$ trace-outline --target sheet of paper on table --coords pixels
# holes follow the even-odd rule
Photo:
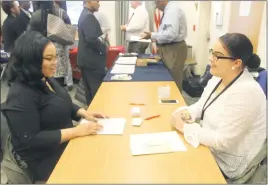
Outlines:
[[[187,149],[183,142],[183,141],[177,133],[178,132],[172,131],[174,132],[165,132],[157,133],[141,134],[131,135],[130,138],[130,146],[132,155],[143,155],[161,153],[166,153],[183,151],[187,151]]]
[[[99,124],[103,125],[103,126],[102,130],[98,131],[98,134],[101,135],[122,135],[123,133],[126,122],[126,119],[124,118],[109,118],[107,119],[99,119],[98,122]],[[90,122],[90,121],[83,119],[82,119],[80,123],[81,124],[85,123],[86,122]]]
[[[141,39],[141,37],[137,36],[131,36],[129,40],[129,41],[134,42],[144,42],[151,43],[151,40],[149,39]]]
[[[124,81],[128,81],[132,79],[132,77],[128,74],[116,74],[112,76],[111,79],[112,80]]]
[[[137,61],[137,57],[119,57],[116,61],[115,63],[118,64],[135,65]]]
[[[133,74],[135,70],[135,65],[123,65],[115,64],[112,69],[111,72],[111,74]]]

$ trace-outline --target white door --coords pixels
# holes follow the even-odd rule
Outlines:
[[[209,1],[199,1],[198,6],[198,13],[196,29],[196,42],[195,47],[196,45],[195,54],[195,59],[197,63],[197,65],[195,68],[195,73],[198,74],[202,75],[203,74],[208,63],[209,53],[210,30],[210,26],[211,6],[211,2]]]

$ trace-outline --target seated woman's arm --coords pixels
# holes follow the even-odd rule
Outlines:
[[[52,130],[43,130],[40,126],[40,115],[38,107],[38,100],[33,97],[23,96],[25,97],[18,97],[12,100],[15,108],[12,110],[6,110],[5,114],[8,118],[9,123],[12,134],[14,134],[25,148],[42,148],[49,147],[60,144],[75,138],[96,133],[99,128],[99,124],[83,124],[73,128]]]
[[[224,110],[221,115],[217,117],[218,122],[213,124],[219,125],[218,130],[214,130],[207,128],[203,128],[196,124],[184,124],[184,135],[187,141],[187,137],[194,138],[195,141],[219,151],[225,151],[234,147],[237,143],[251,127],[255,119],[257,114],[260,109],[258,109],[260,102],[257,97],[252,96],[248,96],[248,94],[242,93],[235,93],[229,95],[225,102],[224,106]]]
[[[181,107],[176,110],[173,114],[175,114],[180,111],[184,109],[188,110],[191,115],[191,116],[193,119],[197,119],[201,118],[201,114],[203,106],[210,93],[210,87],[213,86],[213,87],[216,86],[216,85],[219,80],[214,77],[211,77],[213,78],[209,80],[207,86],[205,87],[203,92],[200,98],[197,102],[193,104],[188,107]]]
[[[79,110],[82,109],[82,108],[77,105],[73,103],[72,104],[72,119],[76,121],[78,121],[82,118],[80,117],[83,117],[83,115],[79,114]],[[71,97],[70,98],[71,100]]]

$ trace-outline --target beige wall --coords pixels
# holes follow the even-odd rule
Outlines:
[[[195,72],[198,74],[203,74],[208,63],[208,53],[210,34],[210,20],[211,4],[214,2],[208,1],[200,1],[198,7],[197,25],[196,29],[195,46],[194,55],[193,53],[194,58],[197,63],[197,65],[195,68]]]
[[[228,32],[230,21],[230,12],[232,4],[232,1],[213,1],[211,7],[210,27],[210,42],[209,47],[212,48],[214,43],[215,43],[218,38]],[[223,18],[222,25],[219,25],[221,26],[216,25],[216,10],[217,8],[221,8],[222,10],[222,20]]]
[[[264,6],[264,2],[262,1],[252,1],[251,3],[251,7],[249,16],[239,16],[239,11],[240,3],[242,2],[237,1],[233,1],[232,4],[231,11],[231,15],[229,27],[229,32],[237,32],[242,33],[248,36],[252,43],[254,48],[254,52],[256,52],[257,51],[259,36],[261,25],[261,21],[263,13]]]
[[[252,42],[254,47],[254,52],[257,52],[260,56],[262,60],[262,66],[266,67],[266,30],[265,32],[266,24],[266,11],[263,11],[265,6],[265,2],[257,1],[252,1],[249,16],[243,17],[239,15],[240,1],[211,1],[210,18],[210,25],[209,32],[210,40],[208,46],[205,40],[205,35],[206,29],[200,29],[200,26],[197,27],[196,46],[196,51],[194,54],[196,60],[198,64],[195,69],[196,74],[203,74],[205,68],[208,63],[208,57],[207,53],[208,49],[213,47],[213,45],[219,37],[228,32],[239,32],[244,34],[248,36]],[[204,21],[203,17],[206,17],[206,9],[200,7],[198,15],[197,25],[202,25],[206,26],[208,23],[208,21]],[[221,10],[222,16],[222,25],[216,25],[216,11],[220,9]]]
[[[197,29],[196,34],[197,34],[195,42],[196,44],[196,50],[194,54],[197,65],[195,68],[195,73],[202,75],[203,74],[208,63],[209,63],[208,58],[208,50],[213,47],[213,45],[219,37],[227,32],[228,32],[229,25],[230,19],[230,15],[231,1],[219,1],[203,2],[199,1],[199,10],[197,16]],[[221,11],[222,21],[222,25],[216,25],[216,13],[219,8]],[[210,7],[209,5],[210,2]]]
[[[2,9],[1,7],[1,25],[2,27],[3,23],[7,16]]]
[[[267,48],[266,44],[267,38],[266,36],[267,32],[267,22],[266,9],[265,7],[268,5],[265,5],[263,13],[262,18],[260,32],[259,37],[259,41],[257,50],[257,54],[260,56],[261,60],[261,67],[266,68],[266,61],[267,63],[266,58]],[[265,3],[267,4],[266,1]]]
[[[111,45],[115,45],[116,43],[116,32],[121,30],[118,28],[116,28],[115,23],[115,1],[100,1],[100,6],[99,11],[106,15],[106,16],[109,21],[111,27],[111,31],[109,35],[110,39],[110,41]]]

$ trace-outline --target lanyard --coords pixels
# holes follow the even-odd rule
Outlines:
[[[128,25],[127,23],[128,26],[135,13],[133,13],[128,21]]]
[[[163,13],[160,21],[160,26],[162,23],[162,21],[165,15],[164,11]]]
[[[226,86],[213,100],[206,106],[207,103],[209,99],[210,99],[212,95],[216,90],[219,86],[221,84],[222,80],[218,83],[209,96],[204,105],[202,109],[201,116],[201,120],[205,119],[204,118],[204,116],[205,112],[210,105],[216,100],[217,100],[219,96],[225,92],[243,73],[243,71],[234,79],[233,80],[233,81]]]

